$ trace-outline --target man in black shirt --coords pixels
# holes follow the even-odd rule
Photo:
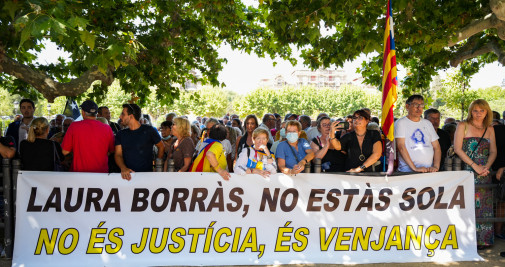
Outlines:
[[[430,121],[435,129],[435,130],[439,137],[439,142],[441,149],[441,155],[440,170],[445,170],[445,159],[447,155],[447,152],[451,146],[451,139],[448,133],[445,131],[439,128],[440,124],[440,119],[441,115],[439,111],[437,109],[431,108],[425,111],[424,112],[424,118]]]
[[[164,147],[161,138],[156,129],[148,125],[141,125],[139,121],[141,116],[141,110],[139,106],[135,104],[123,104],[123,110],[120,117],[123,124],[129,127],[118,132],[115,139],[115,159],[116,163],[121,170],[121,175],[123,179],[130,180],[132,172],[153,172],[153,146],[155,145],[158,149],[158,153],[157,158],[162,159],[164,154]]]

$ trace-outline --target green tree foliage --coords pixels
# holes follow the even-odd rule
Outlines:
[[[470,78],[477,70],[480,66],[476,63],[467,61],[460,65],[459,69],[454,69],[448,73],[447,77],[439,84],[435,84],[431,93],[435,95],[435,100],[432,105],[434,107],[440,110],[445,117],[454,117],[460,119],[466,118],[469,106],[472,101],[480,98],[486,100],[492,109],[501,113],[505,108],[505,89],[497,86],[475,90],[469,89],[468,85]]]
[[[449,110],[458,110],[459,114],[458,119],[463,119],[467,113],[468,107],[472,101],[478,98],[477,91],[471,90],[468,86],[468,77],[465,77],[460,69],[449,72],[446,79],[442,82],[442,86],[438,92],[437,91],[438,98],[442,99],[441,103]]]
[[[392,3],[397,61],[410,72],[401,82],[401,88],[406,96],[413,93],[426,91],[429,87],[431,79],[439,70],[458,65],[464,61],[472,58],[479,63],[498,61],[505,65],[505,0],[478,0],[474,1],[456,0],[447,1],[427,0],[394,0]],[[374,1],[352,0],[343,1],[323,0],[317,1],[295,0],[260,0],[259,10],[263,13],[265,23],[279,40],[277,45],[296,44],[302,51],[301,55],[305,65],[315,68],[334,65],[341,66],[347,61],[355,59],[363,53],[372,55],[371,61],[364,62],[360,71],[368,84],[381,85],[383,42],[387,1]]]
[[[190,81],[219,86],[218,73],[226,59],[219,58],[216,48],[224,42],[237,49],[263,56],[289,58],[292,46],[299,48],[305,65],[315,68],[333,65],[342,66],[348,60],[354,60],[363,53],[374,56],[359,69],[369,84],[379,85],[381,80],[386,1],[282,0],[260,0],[257,8],[244,5],[240,0],[187,0],[183,1],[145,0],[133,1],[125,0],[79,1],[53,0],[6,0],[0,2],[0,84],[11,92],[26,95],[34,95],[33,87],[51,102],[59,95],[76,96],[84,92],[94,83],[95,88],[89,96],[103,100],[107,91],[106,87],[119,79],[122,89],[143,105],[155,86],[157,101],[167,105],[180,95],[177,85]],[[426,0],[394,0],[393,5],[397,61],[411,73],[403,79],[401,88],[408,94],[427,90],[432,76],[442,69],[458,65],[471,58],[480,64],[497,61],[505,65],[505,0],[448,1]],[[62,59],[55,64],[43,65],[36,62],[37,55],[48,42],[55,43],[60,50],[71,54],[68,61]],[[203,75],[195,75],[195,70]]]
[[[177,84],[188,82],[218,85],[218,74],[227,59],[219,58],[216,48],[225,41],[233,48],[260,55],[288,57],[291,49],[287,46],[277,46],[275,39],[258,20],[260,14],[257,9],[245,6],[241,1],[227,0],[190,0],[182,1],[148,0],[133,1],[128,0],[75,1],[58,0],[5,0],[0,2],[0,86],[6,88],[13,94],[30,95],[35,98],[33,87],[51,102],[58,96],[77,96],[87,91],[92,85],[96,87],[87,95],[96,99],[105,99],[108,87],[116,80],[120,80],[121,88],[143,105],[155,86],[157,101],[168,105],[180,94]],[[55,43],[60,51],[70,54],[68,61],[60,58],[57,63],[45,65],[37,63],[37,55],[50,42]]]
[[[481,98],[486,100],[489,104],[492,110],[496,111],[502,114],[503,111],[505,111],[505,88],[502,88],[498,86],[494,86],[489,88],[481,89],[477,90],[478,98]]]
[[[348,115],[359,109],[366,107],[370,108],[375,115],[379,114],[381,103],[381,93],[377,91],[368,91],[355,86],[345,85],[338,90],[332,89],[317,89],[313,87],[304,87],[296,88],[287,86],[281,89],[263,88],[259,88],[234,101],[234,108],[242,118],[249,114],[254,114],[261,117],[265,113],[269,112],[284,115],[288,113],[305,114],[314,118],[321,112],[326,112],[332,117],[336,116],[341,117]]]

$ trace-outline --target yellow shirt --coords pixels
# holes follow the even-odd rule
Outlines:
[[[218,142],[214,142],[209,149],[208,152],[212,152],[215,156],[221,169],[227,170],[227,162],[226,157],[224,153],[224,148],[222,144]],[[191,172],[195,172],[200,161],[203,160],[203,167],[202,172],[215,172],[214,168],[211,167],[209,162],[207,158],[203,155],[205,150],[206,149],[202,149],[201,153],[198,155],[193,164],[191,170]]]

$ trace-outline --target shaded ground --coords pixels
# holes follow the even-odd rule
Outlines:
[[[367,266],[388,267],[392,266],[401,267],[413,267],[436,266],[459,266],[463,267],[468,266],[493,267],[498,267],[505,266],[505,257],[501,257],[500,254],[501,251],[505,251],[505,240],[495,239],[495,245],[489,249],[483,250],[478,253],[486,260],[483,262],[456,262],[440,264],[432,263],[394,263],[372,264],[365,264],[351,265],[354,266]],[[0,267],[7,267],[12,265],[12,259],[0,258]],[[320,264],[310,265],[304,264],[303,266],[339,266],[337,265],[324,265]],[[301,266],[303,265],[285,265],[288,266]]]

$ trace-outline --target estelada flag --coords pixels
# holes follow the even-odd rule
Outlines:
[[[75,120],[77,121],[82,120],[82,119],[79,107],[74,99],[73,99],[69,97],[67,100],[65,108],[63,112],[61,113],[67,117],[71,117]]]
[[[394,138],[394,117],[393,112],[394,106],[397,100],[397,88],[398,84],[396,63],[396,59],[393,24],[391,0],[389,0],[386,15],[386,24],[384,37],[383,70],[382,90],[383,90],[381,123],[385,138],[393,142]]]

